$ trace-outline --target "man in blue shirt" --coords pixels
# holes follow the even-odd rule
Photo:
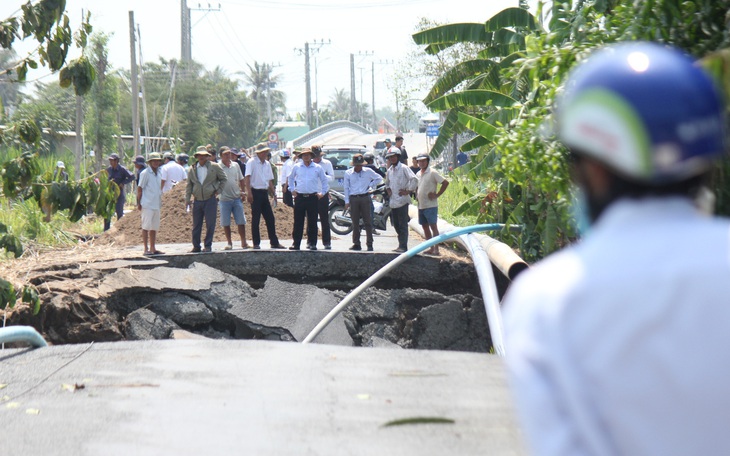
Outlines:
[[[134,181],[136,176],[119,163],[120,161],[118,154],[112,153],[108,158],[110,165],[106,170],[109,180],[114,183],[119,187],[120,191],[119,195],[117,199],[115,209],[118,221],[125,214],[123,210],[125,201],[125,185]],[[104,222],[104,231],[109,230],[111,223],[111,219],[106,219]]]
[[[350,209],[351,217],[353,228],[353,244],[350,250],[359,251],[361,250],[360,236],[361,232],[359,221],[362,216],[366,233],[367,251],[373,251],[372,202],[369,192],[370,188],[376,186],[383,181],[382,177],[369,168],[364,168],[365,160],[362,154],[355,154],[352,162],[353,168],[346,171],[344,179],[345,209]]]
[[[309,250],[316,250],[318,232],[317,223],[317,217],[318,201],[328,192],[329,188],[327,177],[322,167],[312,161],[314,154],[311,149],[304,149],[300,155],[301,161],[294,166],[288,178],[288,187],[291,191],[294,201],[294,219],[293,238],[294,242],[289,250],[299,250],[303,234],[305,214],[307,219],[307,242]]]

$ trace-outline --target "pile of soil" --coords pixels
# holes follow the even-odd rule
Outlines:
[[[162,196],[161,220],[160,229],[157,234],[157,244],[187,243],[191,242],[192,220],[192,213],[186,212],[185,199],[185,187],[184,183],[175,186]],[[111,229],[103,234],[95,243],[112,244],[122,246],[132,246],[141,245],[141,214],[135,207],[131,212],[126,212],[120,220],[114,221]],[[279,201],[274,211],[277,237],[282,240],[290,240],[293,226],[293,209],[285,205]],[[247,201],[244,205],[244,212],[246,216],[246,238],[251,244],[251,211],[250,206]],[[226,242],[218,214],[217,218],[214,242]],[[268,240],[268,236],[265,223],[262,218],[260,225],[260,232],[262,240]],[[241,243],[236,227],[232,226],[234,244]],[[205,225],[201,236],[205,237]]]

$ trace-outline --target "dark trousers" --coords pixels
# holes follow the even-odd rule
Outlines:
[[[407,249],[408,233],[408,224],[409,220],[408,209],[409,205],[407,204],[398,208],[393,208],[391,213],[394,228],[397,233],[399,248]]]
[[[303,235],[305,214],[307,219],[307,244],[316,246],[318,230],[317,225],[317,216],[318,200],[316,194],[312,194],[308,196],[297,195],[294,200],[294,217],[293,244],[296,248],[300,246]]]
[[[117,220],[123,217],[124,213],[124,206],[126,198],[125,197],[125,192],[122,191],[117,199],[115,207],[115,211],[117,216]],[[111,219],[105,219],[104,222],[104,231],[110,230]]]
[[[350,212],[353,228],[353,233],[352,237],[354,245],[361,245],[360,240],[361,230],[359,221],[361,217],[363,220],[366,233],[366,238],[367,246],[371,247],[373,243],[372,212],[372,204],[370,196],[361,196],[359,197],[350,197]]]
[[[326,246],[331,244],[331,233],[329,219],[329,194],[325,193],[323,197],[318,200],[318,206],[317,210],[322,231],[322,243]]]
[[[217,213],[217,201],[214,196],[206,200],[195,200],[192,207],[193,214],[192,243],[194,248],[200,249],[203,221],[205,221],[206,229],[206,233],[204,243],[204,248],[211,248],[213,240]]]
[[[261,241],[260,236],[260,231],[259,227],[262,214],[266,224],[269,241],[273,247],[279,244],[278,238],[276,234],[275,219],[268,195],[268,190],[252,189],[253,201],[251,205],[252,221],[251,232],[252,230],[252,238],[254,246],[259,246]]]

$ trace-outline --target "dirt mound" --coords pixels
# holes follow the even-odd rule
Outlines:
[[[157,238],[157,244],[191,243],[192,219],[192,214],[187,212],[185,206],[185,184],[176,185],[162,197],[161,222]],[[114,222],[112,228],[101,236],[95,243],[108,244],[112,243],[122,246],[130,246],[141,245],[141,218],[140,213],[136,208],[132,211],[125,213],[123,218]],[[293,209],[280,202],[274,210],[277,236],[283,240],[291,239],[291,234],[293,226]],[[247,240],[251,243],[251,214],[250,205],[246,202],[243,207],[247,219],[246,232]],[[225,242],[225,236],[218,217],[214,238],[214,242]],[[262,218],[260,225],[261,240],[269,240],[265,224]],[[233,230],[233,239],[235,245],[241,241],[234,225]],[[205,237],[205,226],[201,236]]]

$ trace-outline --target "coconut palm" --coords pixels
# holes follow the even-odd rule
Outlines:
[[[273,68],[270,64],[254,62],[253,66],[248,65],[249,73],[244,75],[244,79],[246,83],[251,89],[250,97],[256,102],[258,109],[258,122],[260,126],[265,118],[269,124],[272,120],[268,113],[273,112],[278,108],[285,111],[285,107],[286,95],[281,91],[273,90],[278,84],[280,79],[280,75],[273,75]]]

